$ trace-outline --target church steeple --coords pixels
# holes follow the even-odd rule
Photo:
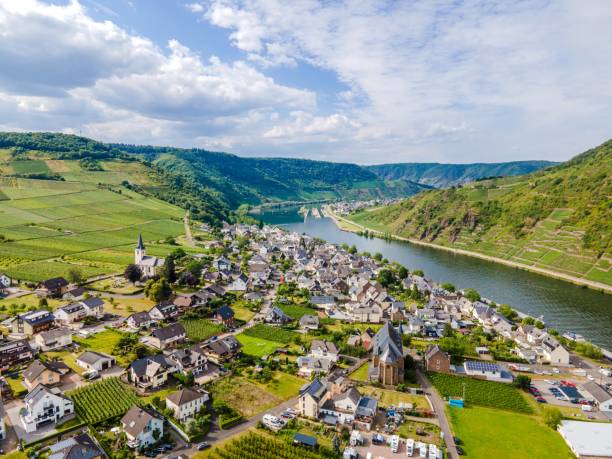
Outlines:
[[[137,245],[134,251],[134,257],[136,266],[137,265],[139,265],[146,255],[146,252],[142,237],[139,233]]]
[[[145,249],[142,238],[141,233],[139,233],[137,245],[136,249],[142,250],[146,250]]]

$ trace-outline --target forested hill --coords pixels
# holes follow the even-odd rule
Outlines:
[[[521,175],[534,172],[540,169],[556,165],[558,163],[547,161],[514,161],[516,162],[493,163],[453,164],[427,163],[403,163],[368,166],[367,169],[371,171],[384,180],[406,180],[438,188],[446,188],[486,178],[500,177]]]
[[[611,250],[612,228],[612,144],[611,140],[562,164],[524,176],[480,181],[462,187],[424,192],[397,204],[373,211],[353,215],[351,219],[371,228],[438,244],[481,253],[594,281],[612,285],[612,257]]]

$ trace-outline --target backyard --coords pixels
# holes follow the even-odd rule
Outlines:
[[[280,403],[283,399],[260,385],[249,381],[246,378],[238,376],[231,376],[216,381],[210,385],[208,389],[213,399],[222,400],[235,410],[240,412],[245,418],[249,418]]]

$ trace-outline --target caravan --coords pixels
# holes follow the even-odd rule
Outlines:
[[[427,456],[427,444],[426,444],[422,442],[418,442],[417,445],[417,447],[419,451],[419,457],[422,458],[426,458]]]
[[[429,459],[437,459],[438,454],[438,450],[436,446],[436,445],[430,445],[429,448]]]
[[[414,439],[407,439],[406,442],[406,453],[408,457],[412,457],[414,452]]]
[[[393,453],[397,453],[399,449],[399,442],[400,440],[398,435],[392,435],[390,438],[390,446],[391,450]]]

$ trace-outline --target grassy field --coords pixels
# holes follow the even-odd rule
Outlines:
[[[249,336],[243,333],[236,335],[237,340],[242,344],[242,353],[253,356],[258,358],[263,356],[272,354],[276,349],[282,346],[282,344],[276,342],[270,341],[255,337]]]
[[[19,174],[52,172],[63,176],[67,181],[29,179],[0,176],[0,234],[8,241],[0,244],[0,270],[17,279],[31,281],[37,281],[56,276],[66,276],[71,269],[78,269],[87,278],[107,273],[121,272],[125,266],[133,260],[133,246],[140,232],[152,255],[157,251],[169,253],[173,249],[164,247],[154,248],[156,242],[184,233],[182,220],[184,210],[153,198],[146,197],[120,186],[122,180],[136,181],[129,170],[92,172],[81,170],[78,161],[35,160],[14,161],[0,164]]]
[[[260,385],[249,381],[245,378],[241,377],[231,376],[216,381],[210,385],[209,390],[213,399],[220,399],[224,401],[234,409],[241,413],[245,418],[249,418],[276,405],[284,399],[276,395]]]
[[[421,422],[407,421],[400,425],[397,433],[403,438],[410,438],[432,444],[441,445],[440,429],[437,425]],[[424,433],[424,435],[418,435],[417,431]],[[415,457],[419,454],[417,453]]]
[[[52,351],[41,354],[50,360],[58,359],[64,363],[77,374],[82,374],[85,370],[76,363],[76,360],[79,354],[72,353],[67,351],[60,351],[58,352]]]
[[[261,383],[257,381],[251,381],[255,384],[263,388],[268,392],[281,399],[285,400],[297,396],[299,389],[308,381],[299,377],[279,371],[275,371],[273,375],[272,380],[266,383]]]
[[[414,395],[397,391],[378,388],[371,386],[359,386],[359,390],[362,395],[369,395],[379,400],[379,405],[383,407],[392,407],[390,406],[398,407],[400,403],[412,403],[416,409],[430,410],[429,404],[425,396],[419,395]]]
[[[240,320],[247,322],[255,316],[256,312],[252,311],[245,305],[243,299],[232,304],[231,307],[235,315],[235,319]]]
[[[114,348],[121,338],[123,333],[112,329],[108,329],[87,338],[80,338],[75,336],[73,339],[79,345],[88,350],[96,351],[111,355]],[[125,356],[115,356],[118,364],[123,366],[127,366],[135,359],[135,355],[127,355]]]
[[[27,393],[28,391],[26,387],[24,386],[21,378],[15,379],[8,377],[5,378],[10,387],[14,397],[18,397]]]
[[[348,377],[356,381],[364,382],[368,382],[368,366],[369,366],[368,362],[366,362],[356,370],[352,373]]]
[[[472,405],[476,405],[509,410],[519,412],[528,413],[532,413],[533,409],[529,404],[521,391],[509,384],[495,382],[439,373],[430,373],[429,377],[440,394],[444,397],[461,397],[465,386],[465,401],[467,406]]]
[[[565,459],[573,457],[560,435],[540,422],[536,417],[481,407],[470,407],[465,409],[449,408],[451,420],[455,434],[460,438],[468,457],[476,459],[494,458],[498,459],[527,459],[532,458]]]
[[[315,309],[301,305],[297,304],[289,304],[287,305],[279,305],[280,309],[286,314],[296,320],[299,320],[302,316],[307,315],[317,315],[317,311]]]
[[[155,302],[146,298],[115,298],[112,303],[108,300],[106,301],[105,310],[111,313],[120,315],[126,317],[135,312],[148,311],[155,305]]]
[[[249,336],[258,338],[283,344],[290,344],[298,335],[294,332],[277,327],[270,326],[262,324],[258,324],[244,331],[244,334]]]

